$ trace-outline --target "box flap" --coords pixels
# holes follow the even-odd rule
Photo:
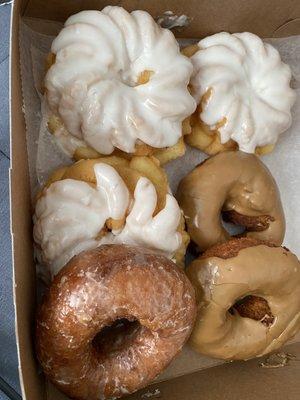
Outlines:
[[[10,103],[11,153],[10,187],[11,205],[11,226],[13,253],[14,277],[14,295],[16,322],[16,334],[18,350],[20,377],[21,386],[24,398],[32,400],[40,400],[43,392],[43,383],[41,376],[37,374],[37,365],[34,359],[33,338],[35,303],[35,267],[33,263],[32,247],[31,210],[30,192],[26,149],[24,120],[22,112],[22,98],[20,76],[18,31],[20,7],[21,3],[15,0],[13,8],[12,19],[10,73]]]
[[[293,0],[263,0],[223,0],[192,0],[188,1],[184,0],[163,0],[159,1],[155,0],[124,0],[120,1],[114,0],[109,1],[93,0],[29,0],[25,13],[27,16],[45,19],[64,21],[70,15],[76,12],[86,9],[97,9],[101,10],[105,5],[117,5],[122,6],[129,11],[136,9],[141,9],[149,12],[156,18],[163,15],[165,11],[171,10],[177,15],[186,14],[189,18],[190,22],[187,27],[175,31],[178,37],[200,37],[224,30],[229,32],[250,31],[264,37],[271,37],[275,31],[281,36],[280,32],[278,28],[300,16],[300,2]],[[288,34],[293,34],[300,33],[300,30],[295,31],[290,28]],[[281,32],[285,35],[285,30]]]
[[[298,343],[293,345],[287,346],[286,351],[291,360],[284,366],[280,367],[266,368],[262,368],[261,363],[267,358],[259,359],[255,359],[245,362],[236,362],[212,368],[205,371],[201,371],[158,384],[154,384],[126,398],[132,400],[158,399],[163,400],[181,400],[185,399],[192,400],[252,400],[256,399],[271,400],[298,400],[300,397],[300,382],[299,378],[300,374],[300,347]],[[69,400],[50,384],[47,387],[47,400]],[[280,353],[283,357],[285,353]]]
[[[300,397],[300,347],[298,343],[293,345],[287,346],[286,351],[293,357],[289,363],[284,367],[272,368],[262,368],[260,364],[262,359],[255,359],[245,362],[236,362],[212,368],[165,382],[158,385],[152,385],[127,398],[133,400],[138,400],[150,398],[150,400],[158,398],[161,400],[181,400],[185,399],[192,400],[261,400],[298,400]]]

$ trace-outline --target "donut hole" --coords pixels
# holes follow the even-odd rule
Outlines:
[[[226,224],[225,229],[232,235],[239,235],[243,233],[247,230],[248,231],[252,231],[257,232],[266,230],[270,226],[270,222],[274,221],[274,218],[268,215],[251,216],[243,215],[234,210],[223,210],[222,213],[222,218],[225,224]],[[242,232],[235,232],[232,234],[226,227],[227,225],[233,227],[235,229],[239,229],[243,228]]]
[[[153,71],[149,70],[143,70],[138,77],[137,83],[136,86],[145,84],[149,82],[151,77],[154,73]]]
[[[185,256],[185,265],[188,265],[193,261],[199,257],[201,253],[196,243],[192,241],[191,240],[187,247],[187,250]]]
[[[117,73],[118,74],[116,78],[122,82],[125,85],[129,87],[134,88],[140,85],[142,85],[146,84],[150,81],[151,77],[154,73],[154,71],[145,69],[146,70],[141,71],[136,74],[136,72],[131,70],[122,70]]]
[[[131,319],[121,318],[116,320],[111,324],[105,327],[99,331],[92,341],[92,345],[96,351],[100,354],[105,354],[120,350],[131,345],[137,336],[141,328],[141,325],[137,319]]]
[[[240,236],[244,234],[246,230],[246,227],[240,223],[238,223],[229,218],[229,215],[230,211],[225,211],[221,213],[221,221],[223,228],[227,231],[230,236]]]
[[[247,295],[241,299],[237,300],[233,305],[228,311],[231,315],[236,315],[237,312],[241,317],[245,318],[249,318],[254,320],[259,321],[266,326],[270,326],[274,321],[274,317],[272,313],[271,309],[266,299],[263,298],[263,297],[251,295]]]

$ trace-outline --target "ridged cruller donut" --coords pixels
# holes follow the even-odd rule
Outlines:
[[[94,248],[102,244],[121,243],[144,246],[155,250],[182,265],[189,237],[185,230],[185,225],[183,215],[175,198],[170,193],[166,174],[156,159],[147,157],[133,157],[130,161],[116,156],[109,156],[98,159],[90,160],[81,160],[74,164],[55,171],[37,197],[34,216],[34,239],[36,244],[38,257],[42,265],[48,267],[53,275],[68,262],[70,258],[84,250]]]
[[[227,360],[243,360],[264,355],[278,349],[298,332],[300,327],[300,263],[296,256],[285,248],[251,238],[231,239],[225,243],[213,246],[197,259],[191,263],[187,270],[187,274],[195,288],[198,305],[198,313],[195,325],[191,336],[190,343],[195,350],[206,355]]]
[[[162,164],[185,153],[184,135],[190,133],[189,117],[196,108],[196,104],[188,89],[188,84],[193,68],[189,59],[180,53],[179,46],[171,30],[161,28],[147,12],[138,10],[129,13],[124,8],[108,6],[101,11],[93,10],[83,11],[69,17],[61,31],[52,43],[51,52],[47,59],[47,73],[45,77],[45,98],[50,110],[47,114],[49,130],[65,153],[77,160],[83,158],[97,158],[103,155],[124,153],[144,156],[155,155]]]
[[[162,372],[181,349],[189,336],[196,316],[196,309],[194,289],[185,274],[173,262],[146,249],[121,245],[104,245],[99,248],[83,252],[71,260],[56,276],[38,312],[36,327],[36,345],[37,355],[46,376],[63,392],[73,399],[80,400],[100,400],[119,397],[133,392],[149,384],[158,374]]]
[[[189,46],[182,51],[185,55],[190,57],[194,70],[190,83],[190,90],[198,105],[197,109],[191,118],[191,134],[185,137],[187,143],[211,155],[224,151],[239,149],[248,153],[265,154],[272,151],[281,133],[288,129],[291,124],[291,107],[295,101],[296,95],[290,84],[292,74],[289,66],[281,61],[279,52],[271,45],[265,42],[253,33],[248,32],[236,33],[220,32],[200,40],[197,44]]]
[[[185,216],[189,234],[202,252],[214,244],[225,242],[230,239],[230,235],[222,225],[221,218],[225,220],[245,227],[244,236],[272,242],[278,245],[282,243],[285,232],[285,220],[279,192],[277,185],[269,170],[257,156],[238,151],[228,151],[214,156],[207,159],[186,176],[180,182],[177,194],[177,198]]]

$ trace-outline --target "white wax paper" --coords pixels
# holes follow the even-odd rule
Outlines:
[[[45,72],[45,58],[50,49],[53,36],[46,35],[39,33],[41,28],[41,21],[29,19],[20,22],[20,41],[22,82],[24,102],[23,110],[25,115],[26,127],[27,148],[32,196],[45,182],[51,172],[62,165],[70,164],[71,160],[59,149],[53,137],[47,130],[47,107],[42,100],[43,79]],[[286,216],[287,228],[284,244],[300,257],[300,202],[298,198],[300,193],[300,58],[300,35],[287,38],[275,39],[266,39],[279,50],[284,61],[292,67],[293,79],[292,85],[297,93],[297,101],[293,108],[293,123],[289,130],[282,134],[274,151],[270,154],[262,158],[272,173],[279,187]],[[169,379],[222,363],[222,361],[208,358],[196,353],[186,346],[181,354],[159,378],[158,381]],[[188,148],[186,154],[182,157],[169,163],[166,167],[172,191],[175,192],[181,178],[208,156],[196,149]],[[54,22],[47,21],[45,27],[53,34],[59,30],[61,24]],[[185,45],[196,42],[193,40],[185,39],[180,42]]]

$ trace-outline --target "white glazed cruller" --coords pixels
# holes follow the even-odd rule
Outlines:
[[[291,72],[289,66],[283,63],[277,50],[269,44],[264,42],[257,36],[249,32],[231,34],[226,32],[222,32],[205,38],[198,43],[199,50],[190,58],[194,67],[194,71],[191,81],[192,93],[198,105],[205,93],[209,93],[208,99],[203,103],[199,112],[200,119],[212,130],[217,129],[223,144],[231,139],[237,142],[240,150],[253,154],[256,148],[277,143],[278,136],[291,125],[291,108],[295,100],[295,92],[290,88]]]
[[[154,249],[160,254],[172,258],[181,245],[182,235],[177,231],[181,216],[181,212],[177,202],[171,194],[167,194],[165,207],[153,217],[157,202],[157,194],[154,186],[149,179],[142,177],[138,180],[134,193],[134,199],[131,200],[127,186],[114,168],[106,163],[98,163],[93,167],[97,183],[96,189],[86,182],[73,179],[65,179],[52,183],[43,193],[36,203],[34,218],[34,240],[40,249],[39,260],[49,266],[52,277],[74,256],[85,250],[95,248],[102,244],[115,244],[120,243],[143,246],[147,248]],[[109,218],[122,219],[130,209],[124,226],[121,230],[108,232],[104,235],[99,235],[106,222]]]
[[[161,148],[175,145],[182,135],[182,121],[195,110],[196,104],[187,87],[192,71],[192,65],[189,59],[180,54],[179,47],[172,32],[159,26],[147,12],[141,11],[128,12],[122,8],[109,6],[100,11],[83,11],[68,18],[64,27],[53,42],[51,50],[56,57],[45,78],[46,96],[52,113],[60,118],[69,134],[75,139],[75,145],[79,146],[85,144],[102,154],[110,154],[116,148],[133,154],[136,144],[141,142],[156,148]],[[139,85],[139,79],[146,71],[147,77],[146,82]],[[57,132],[57,136],[61,136],[61,132]]]

